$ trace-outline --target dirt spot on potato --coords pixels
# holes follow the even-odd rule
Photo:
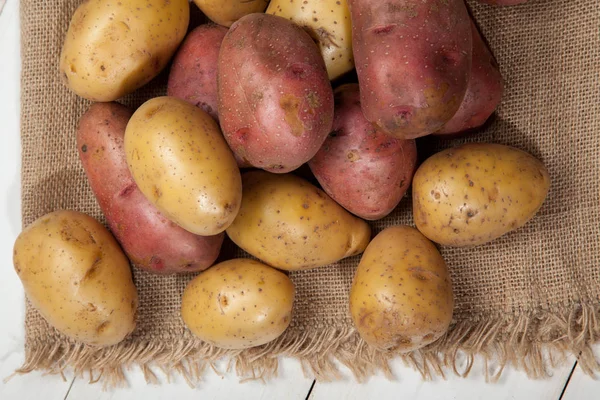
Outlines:
[[[99,325],[96,329],[97,334],[103,334],[108,328],[110,324],[110,321],[105,321]]]
[[[84,153],[88,152],[87,151],[87,146],[85,143],[83,146],[82,144],[81,151]]]
[[[225,310],[229,304],[229,300],[227,296],[220,293],[219,294],[217,297],[218,305],[219,305],[219,309],[221,313],[221,315],[224,315],[225,314]]]
[[[158,200],[161,196],[162,198],[162,191],[155,185],[154,184],[152,191],[153,197],[154,195],[155,200]]]
[[[292,135],[297,137],[301,136],[304,130],[304,126],[302,122],[299,117],[299,109],[300,103],[299,99],[295,96],[289,94],[283,96],[280,100],[280,106],[285,113],[285,120],[291,130]]]
[[[357,150],[353,149],[346,154],[346,158],[351,162],[355,162],[361,159],[361,158]]]
[[[92,264],[88,269],[84,275],[80,282],[80,284],[95,278],[98,274],[100,270],[102,258],[102,254],[98,254]]]

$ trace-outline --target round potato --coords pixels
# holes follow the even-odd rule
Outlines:
[[[352,31],[350,13],[347,0],[309,0],[303,1],[271,0],[265,13],[284,17],[303,27],[318,44],[325,62],[329,78],[332,80],[353,69],[354,65],[352,50]]]
[[[404,196],[410,185],[417,161],[417,151],[415,141],[397,139],[389,136],[374,126],[365,119],[361,107],[358,84],[347,84],[337,88],[335,92],[335,113],[332,131],[319,151],[308,164],[325,191],[337,202],[355,215],[368,220],[380,219],[392,212]]]
[[[206,16],[216,23],[227,27],[231,26],[237,20],[248,14],[255,13],[260,13],[264,12],[269,2],[268,0],[246,0],[242,1],[238,0],[193,0],[194,2]]]
[[[261,171],[252,171],[242,175],[243,185],[242,204],[238,215],[227,231],[228,236],[241,248],[270,265],[285,270],[303,270],[333,263],[343,258],[361,253],[366,247],[370,239],[370,229],[367,223],[353,216],[336,203],[324,192],[301,178],[291,175],[273,174]]]
[[[133,282],[129,263],[116,241],[106,228],[90,216],[74,211],[57,211],[39,218],[21,232],[15,243],[13,256],[14,267],[23,285],[28,299],[46,320],[59,331],[73,339],[90,345],[105,346],[113,345],[121,341],[135,329],[138,300],[137,292]]]
[[[293,283],[285,274],[261,263],[250,259],[234,259],[216,265],[199,275],[188,284],[183,294],[181,310],[182,319],[191,332],[203,340],[220,348],[233,349],[242,349],[261,345],[269,342],[280,336],[290,324],[295,291]]]
[[[379,349],[406,352],[418,349],[435,341],[447,331],[452,319],[454,303],[451,280],[444,260],[434,245],[415,229],[407,226],[394,226],[386,229],[377,235],[365,250],[355,274],[351,288],[349,308],[354,323],[361,337],[369,344]]]
[[[72,18],[65,39],[60,57],[60,70],[64,83],[77,95],[93,101],[106,102],[115,100],[131,92],[147,83],[163,69],[185,36],[189,21],[189,5],[187,0],[121,0],[113,2],[109,0],[88,0],[79,5]]]
[[[218,81],[219,116],[224,135],[231,148],[239,157],[255,167],[276,173],[284,173],[296,169],[313,157],[322,145],[331,129],[334,109],[333,94],[322,57],[317,46],[303,29],[284,18],[266,14],[252,14],[241,19],[232,26],[223,41],[219,56]]]
[[[525,152],[512,147],[496,144],[472,143],[439,152],[428,159],[420,166],[414,176],[412,189],[413,199],[413,215],[416,226],[428,238],[440,244],[451,246],[467,246],[484,244],[522,226],[534,216],[544,202],[550,186],[549,174],[542,162]]]
[[[190,232],[205,236],[215,235],[225,230],[231,223],[239,210],[241,199],[241,182],[240,173],[232,153],[225,142],[215,121],[204,111],[182,100],[169,97],[159,97],[146,102],[134,113],[126,127],[124,143],[128,166],[137,185],[142,192],[166,217]]]

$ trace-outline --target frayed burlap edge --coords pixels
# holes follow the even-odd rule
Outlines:
[[[342,378],[336,361],[346,366],[358,381],[364,381],[378,371],[382,371],[388,378],[394,379],[388,362],[399,356],[405,364],[418,370],[425,380],[451,372],[462,377],[469,376],[476,356],[483,356],[485,380],[492,383],[499,379],[505,367],[509,365],[525,372],[532,378],[548,377],[554,368],[566,360],[567,355],[573,355],[584,372],[593,376],[600,368],[591,345],[600,340],[600,305],[573,304],[566,313],[549,312],[523,313],[518,316],[501,316],[479,321],[461,321],[453,325],[448,333],[432,345],[421,350],[406,354],[379,351],[366,344],[351,327],[341,329],[327,328],[304,333],[299,337],[284,334],[273,342],[257,348],[237,351],[219,349],[206,343],[185,341],[169,344],[158,342],[123,343],[107,348],[96,348],[80,344],[33,342],[26,344],[26,362],[15,373],[22,374],[38,369],[53,374],[73,373],[77,376],[88,376],[90,383],[102,382],[105,387],[124,386],[127,382],[125,370],[135,366],[140,367],[148,383],[161,383],[155,371],[162,371],[168,382],[174,372],[181,374],[190,386],[195,386],[209,367],[218,373],[215,363],[220,360],[229,360],[228,370],[233,369],[242,380],[254,379],[267,380],[277,376],[278,356],[298,358],[305,374],[321,381],[330,381]]]

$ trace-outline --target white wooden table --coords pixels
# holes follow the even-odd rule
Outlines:
[[[346,380],[332,383],[314,382],[312,378],[304,376],[297,361],[285,359],[281,363],[279,378],[266,384],[258,382],[239,383],[233,373],[221,377],[209,372],[202,383],[192,390],[181,378],[161,385],[147,385],[140,371],[132,370],[129,375],[129,387],[106,392],[98,385],[89,385],[85,379],[68,376],[65,382],[58,376],[45,376],[40,373],[17,376],[4,383],[0,382],[0,400],[107,399],[236,399],[353,399],[476,399],[573,400],[600,399],[600,383],[583,374],[572,358],[561,368],[557,369],[551,378],[536,381],[528,380],[524,373],[510,369],[506,369],[499,383],[486,385],[480,368],[474,368],[470,376],[465,379],[449,376],[447,380],[440,379],[424,383],[417,372],[405,367],[399,362],[393,365],[397,380],[389,381],[383,377],[374,377],[364,384],[358,385],[345,370]],[[3,142],[0,148],[0,289],[0,379],[7,377],[24,361],[24,298],[21,286],[12,266],[12,245],[21,228],[20,209],[19,81],[20,77],[19,20],[18,0],[7,0],[0,15],[0,131]]]

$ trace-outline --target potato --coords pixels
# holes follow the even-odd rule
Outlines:
[[[503,80],[496,61],[484,41],[473,21],[471,25],[473,45],[473,52],[471,73],[465,96],[457,113],[436,133],[441,134],[452,134],[470,130],[479,127],[485,123],[492,114],[500,102],[502,97],[503,89]]]
[[[144,196],[135,183],[128,168],[123,144],[123,140],[127,123],[132,113],[128,108],[117,103],[95,103],[80,119],[77,131],[77,145],[80,157],[91,187],[105,216],[110,228],[130,260],[137,266],[148,271],[158,273],[169,273],[199,271],[207,268],[214,263],[218,255],[224,238],[224,234],[204,237],[192,234],[167,219]]]
[[[15,242],[13,255],[14,267],[24,287],[27,297],[31,303],[49,323],[62,333],[73,339],[90,345],[107,346],[119,343],[135,329],[138,301],[137,291],[133,283],[129,262],[108,230],[93,218],[75,211],[58,211],[42,216],[22,231]]]
[[[215,121],[204,111],[182,100],[170,97],[159,97],[146,102],[134,113],[126,127],[124,142],[127,162],[132,175],[140,190],[159,211],[176,224],[197,235],[209,236],[221,233],[230,225],[239,210],[241,199],[241,177],[232,153],[225,142]]]
[[[296,169],[315,155],[330,131],[333,118],[333,94],[322,57],[318,48],[307,33],[297,26],[284,18],[265,14],[253,14],[242,18],[233,25],[223,41],[219,58],[218,89],[220,121],[224,136],[235,153],[251,165],[271,172],[282,173]]]
[[[414,140],[404,140],[392,138],[376,128],[365,119],[361,109],[359,89],[357,84],[347,84],[335,89],[335,111],[332,131],[320,150],[309,163],[311,170],[327,194],[349,211],[365,219],[376,220],[388,215],[398,204],[409,187],[414,173],[417,159],[416,145]]]
[[[226,232],[234,243],[252,255],[272,266],[285,270],[303,270],[333,263],[343,258],[361,253],[366,247],[370,239],[370,228],[365,222],[351,215],[335,202],[325,193],[301,178],[291,175],[281,175],[258,171],[252,171],[242,175],[243,185],[242,204],[238,215]]]
[[[440,244],[451,246],[468,246],[484,244],[522,226],[532,218],[542,205],[549,190],[550,182],[548,171],[542,162],[525,152],[512,147],[496,144],[472,143],[439,152],[426,160],[418,169],[413,179],[412,189],[413,199],[413,215],[416,226],[426,237]]]
[[[177,97],[201,108],[218,121],[217,74],[218,56],[222,41],[228,30],[224,27],[212,24],[205,24],[199,26],[187,35],[174,58],[170,71],[167,90],[168,96]]]
[[[354,57],[360,86],[362,108],[367,120],[394,137],[408,139],[430,134],[440,129],[457,112],[466,92],[471,66],[472,43],[469,16],[463,0],[397,0],[384,2],[376,0],[348,0],[351,12]]]
[[[78,95],[93,101],[105,102],[112,101],[132,92],[147,83],[163,69],[185,36],[189,21],[189,5],[187,0],[121,0],[114,2],[107,0],[89,0],[82,3],[74,13],[67,32],[60,57],[60,72],[66,86]]]
[[[197,276],[187,286],[182,297],[181,313],[183,321],[192,333],[204,341],[221,348],[232,349],[242,349],[262,345],[279,337],[290,324],[295,290],[293,283],[285,274],[257,261],[249,259],[234,259],[218,264]]]
[[[305,1],[271,0],[265,13],[284,17],[303,27],[318,44],[325,62],[329,79],[334,79],[353,69],[354,65],[352,51],[351,21],[349,8],[346,0],[309,0]]]
[[[215,23],[228,27],[241,18],[246,15],[254,13],[260,13],[264,12],[270,0],[193,0],[203,13]]]
[[[355,274],[351,287],[349,307],[352,319],[361,337],[369,344],[379,349],[406,352],[418,349],[435,341],[447,331],[452,319],[454,303],[451,280],[444,260],[434,245],[415,229],[407,226],[391,226],[377,235],[365,250]]]

